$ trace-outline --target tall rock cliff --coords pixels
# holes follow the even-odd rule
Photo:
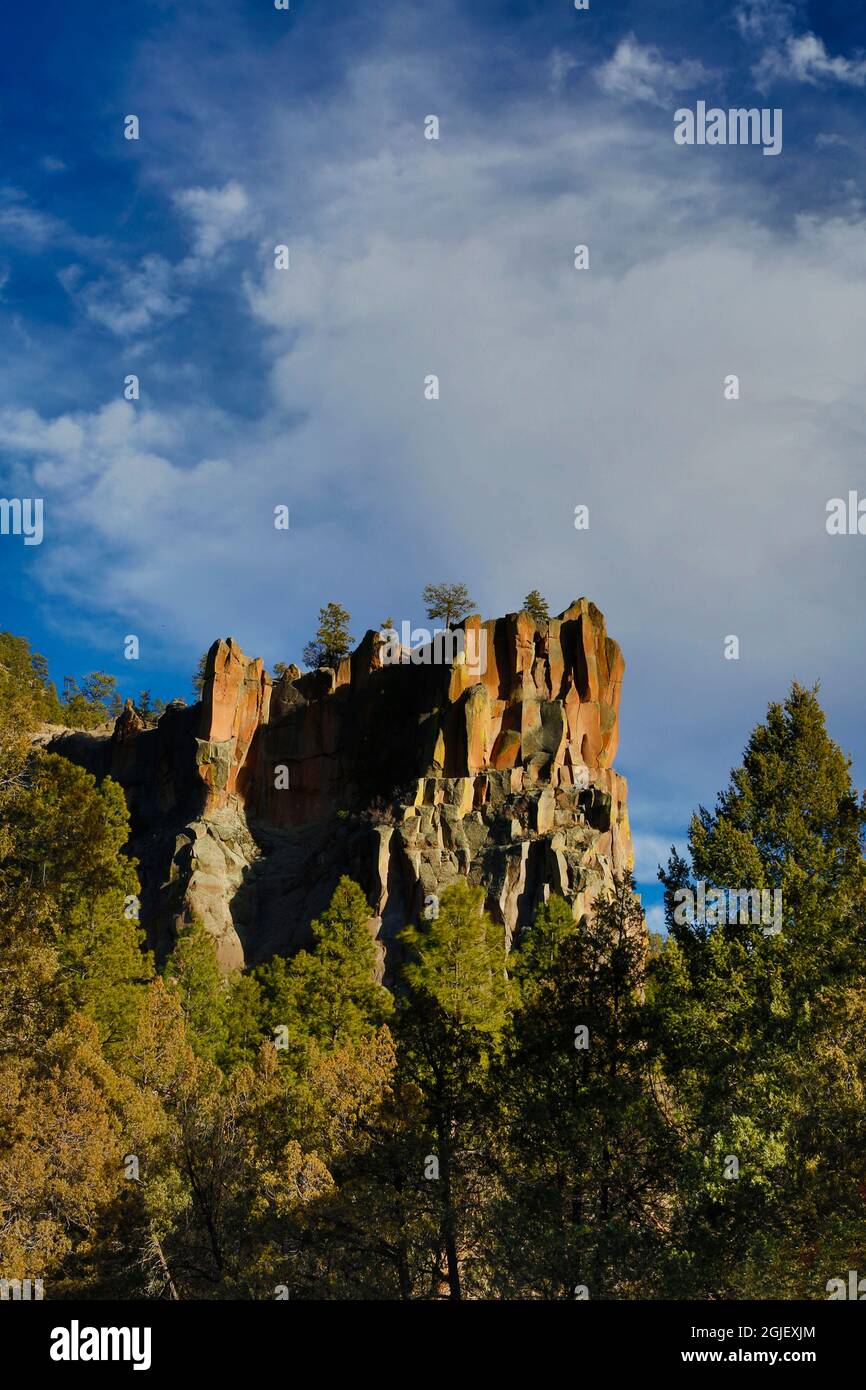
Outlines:
[[[351,874],[368,896],[385,979],[393,974],[399,930],[433,910],[441,890],[461,874],[484,886],[488,907],[510,939],[551,891],[565,895],[579,918],[599,890],[632,862],[624,779],[613,770],[624,659],[595,605],[581,598],[556,618],[537,622],[524,611],[484,623],[468,617],[451,638],[418,650],[400,649],[372,631],[338,667],[302,674],[293,666],[276,682],[231,639],[212,644],[200,704],[170,704],[156,726],[146,725],[129,704],[110,733],[56,733],[46,746],[123,785],[132,816],[130,851],[140,862],[142,922],[158,955],[169,950],[179,923],[198,916],[216,939],[220,962],[228,970],[307,944],[311,921],[326,904],[341,873]]]

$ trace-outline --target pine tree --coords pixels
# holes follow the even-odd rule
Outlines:
[[[467,588],[464,584],[429,584],[424,588],[423,597],[428,618],[434,621],[442,620],[446,628],[450,628],[452,623],[458,621],[471,611],[474,605]]]
[[[216,1060],[224,1071],[229,1072],[243,1064],[254,1065],[264,1037],[262,1016],[263,1012],[261,982],[249,971],[233,973],[226,982],[225,1013],[225,1040]]]
[[[677,1243],[684,1252],[682,1288],[692,1296],[742,1294],[756,1288],[748,1282],[784,1248],[789,1278],[794,1267],[792,1240],[799,1239],[801,1267],[815,1256],[815,1231],[831,1223],[826,1179],[813,1189],[812,1174],[825,1173],[820,1153],[830,1134],[819,1137],[807,1117],[814,1112],[816,1049],[831,1047],[836,1018],[852,1007],[866,970],[866,883],[861,839],[866,816],[851,784],[848,761],[827,734],[816,692],[794,684],[784,704],[771,704],[712,813],[701,807],[691,823],[688,861],[674,854],[663,872],[669,939],[653,964],[653,991],[666,1072],[691,1135],[688,1166],[679,1198]],[[711,911],[706,921],[684,911],[683,893],[711,890],[764,890],[782,895],[778,923],[741,919],[741,913]],[[836,1171],[835,1190],[851,1207],[862,1169],[852,1152]],[[735,1158],[739,1176],[725,1177]]]
[[[195,699],[200,701],[202,694],[206,676],[209,649],[202,653],[200,657],[192,679],[192,688]]]
[[[657,1103],[646,1000],[646,939],[642,913],[628,873],[598,899],[582,925],[575,922],[569,904],[555,895],[539,909],[511,962],[520,996],[494,1083],[500,1106],[502,1194],[488,1215],[488,1257],[495,1286],[502,1295],[570,1299],[583,1286],[592,1298],[648,1296],[663,1261],[664,1181],[677,1162],[672,1134]]]
[[[537,589],[533,589],[528,593],[523,602],[523,610],[537,621],[547,621],[549,617],[548,604]]]
[[[55,1296],[62,1296],[62,1275],[71,1260],[85,1258],[93,1248],[119,1196],[122,1183],[122,1135],[112,1096],[111,1072],[101,1055],[95,1023],[74,1014],[61,1029],[45,1038],[29,1038],[29,1049],[20,1054],[0,1056],[0,1267],[5,1278],[43,1278]]]
[[[339,604],[331,602],[319,610],[319,623],[315,637],[304,649],[304,662],[309,668],[334,667],[349,654],[353,640],[349,632],[350,614]]]
[[[431,1186],[438,1209],[438,1257],[442,1262],[442,1278],[451,1299],[462,1299],[465,1291],[465,1261],[463,1251],[476,1216],[477,1188],[483,1186],[485,1162],[479,1164],[471,1136],[479,1132],[489,1063],[498,1050],[507,1015],[508,1001],[503,930],[483,910],[483,891],[460,879],[442,892],[437,916],[421,928],[408,927],[400,936],[411,956],[402,971],[409,991],[399,1019],[405,1077],[420,1088],[425,1125],[432,1145],[428,1158],[437,1168]]]
[[[302,1061],[309,1040],[326,1049],[367,1035],[388,1018],[393,1008],[390,993],[376,981],[377,951],[369,929],[370,909],[359,886],[345,876],[340,879],[327,909],[312,924],[313,950],[301,951],[289,960],[277,957],[252,973],[261,990],[263,1032],[272,1037],[275,1029],[285,1030],[286,1051],[290,1060]]]
[[[226,1015],[227,988],[220,971],[213,938],[200,921],[194,920],[179,930],[174,948],[167,959],[162,972],[169,989],[177,995],[182,1007],[188,1037],[194,1049],[203,1057],[213,1061],[225,1045],[227,1036]]]

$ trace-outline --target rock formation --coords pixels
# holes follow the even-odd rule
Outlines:
[[[484,623],[471,616],[455,632],[466,652],[441,663],[434,647],[397,653],[374,631],[338,667],[302,674],[292,666],[274,683],[258,659],[248,659],[232,639],[212,644],[199,704],[170,704],[156,726],[146,724],[128,703],[112,731],[54,733],[45,746],[123,785],[132,815],[130,851],[140,863],[142,922],[158,955],[169,949],[179,923],[196,915],[214,935],[224,969],[239,967],[307,943],[310,922],[325,906],[341,873],[350,873],[367,893],[386,980],[394,972],[396,934],[460,874],[485,887],[488,907],[510,939],[551,891],[565,895],[579,918],[598,891],[632,862],[624,779],[613,770],[623,659],[596,606],[582,598],[556,618],[537,622],[524,611]],[[466,661],[470,649],[483,659]]]

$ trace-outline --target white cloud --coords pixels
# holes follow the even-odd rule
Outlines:
[[[829,82],[860,88],[866,85],[866,57],[849,58],[829,55],[824,41],[811,31],[798,32],[800,7],[782,0],[750,0],[736,9],[735,14],[742,37],[765,44],[763,53],[753,69],[753,74],[760,87],[768,87],[775,79],[816,85]]]
[[[230,241],[247,235],[251,226],[250,205],[246,190],[235,180],[230,180],[221,188],[192,187],[177,191],[173,196],[174,205],[191,221],[195,257],[210,258],[214,256]]]
[[[634,874],[639,883],[657,880],[658,867],[667,865],[672,843],[676,843],[677,837],[643,833],[635,830],[632,835],[635,863]]]
[[[80,254],[88,256],[105,253],[107,245],[105,238],[80,235],[63,220],[34,206],[24,191],[13,186],[7,185],[0,187],[0,235],[29,253],[37,254],[64,247],[70,247]]]
[[[126,338],[150,329],[174,318],[186,309],[186,300],[177,288],[175,269],[165,258],[157,254],[148,254],[132,267],[113,264],[92,279],[82,282],[81,266],[66,266],[58,275],[59,281],[89,319],[120,337]]]
[[[741,34],[744,38],[759,40],[782,40],[792,33],[795,25],[798,8],[791,0],[747,0],[735,8],[735,18]]]
[[[648,931],[660,934],[665,934],[667,930],[664,909],[662,905],[654,905],[645,909],[645,915]]]
[[[834,81],[849,86],[861,88],[866,84],[866,58],[850,59],[841,56],[829,57],[823,40],[810,33],[787,39],[781,48],[768,49],[754,69],[755,81],[764,86],[774,79],[783,79],[815,85]]]
[[[28,203],[23,193],[15,189],[6,188],[0,191],[0,233],[14,243],[39,252],[50,244],[62,226],[56,219],[39,211]]]
[[[73,263],[58,271],[58,280],[88,319],[121,338],[130,339],[155,329],[183,314],[188,307],[188,291],[207,273],[215,256],[230,242],[248,234],[253,224],[247,193],[238,182],[231,180],[216,188],[192,187],[179,190],[172,197],[175,206],[191,223],[193,254],[174,264],[158,253],[145,254],[135,265],[121,264],[114,253],[101,256],[99,268],[89,279],[82,265]],[[50,233],[50,223],[44,230],[35,222],[31,235],[45,241]],[[0,208],[0,227],[4,213]]]
[[[641,45],[632,33],[620,40],[612,57],[596,70],[596,79],[603,91],[612,96],[664,106],[681,90],[692,88],[712,76],[700,61],[694,60],[673,61],[665,57],[657,47]]]
[[[769,698],[780,698],[792,676],[824,679],[824,698],[861,727],[855,701],[866,675],[860,632],[864,550],[825,534],[825,500],[860,484],[866,435],[866,222],[854,208],[849,218],[814,216],[770,230],[764,164],[749,148],[685,164],[669,130],[589,98],[578,123],[562,103],[514,104],[506,116],[471,110],[440,82],[444,140],[427,143],[380,66],[356,64],[343,95],[313,110],[285,99],[229,126],[199,88],[188,93],[207,161],[225,129],[224,168],[208,165],[200,187],[224,189],[238,168],[260,227],[286,227],[286,187],[293,189],[292,271],[279,273],[263,252],[220,272],[243,281],[251,321],[231,352],[263,364],[271,396],[262,412],[232,419],[215,409],[153,414],[114,407],[82,416],[9,421],[6,446],[40,471],[53,528],[33,570],[47,590],[126,623],[146,621],[192,647],[232,631],[247,649],[272,659],[296,657],[324,600],[346,601],[357,634],[387,613],[419,619],[422,584],[447,576],[465,581],[487,614],[514,609],[528,588],[540,587],[555,610],[584,592],[599,604],[626,657],[619,770],[652,786],[660,807],[712,799]],[[72,285],[90,309],[127,328],[143,294],[126,301],[118,272],[99,293]],[[165,322],[176,307],[177,281],[155,273],[156,301],[144,324]],[[650,879],[669,848],[640,837],[641,866]],[[292,531],[274,533],[274,504],[290,505]],[[575,243],[590,244],[591,270],[572,269]],[[741,661],[722,660],[725,634],[740,635]],[[590,505],[590,531],[574,532],[573,507]],[[423,377],[440,375],[441,400],[424,401]],[[723,400],[727,373],[740,375],[741,400]],[[654,94],[664,87],[664,59],[661,72],[635,78]],[[258,162],[236,143],[245,131]]]

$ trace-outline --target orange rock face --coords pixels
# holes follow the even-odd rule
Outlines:
[[[130,850],[141,862],[142,923],[157,954],[169,950],[179,923],[196,916],[214,936],[223,968],[232,969],[309,943],[309,923],[323,910],[341,873],[357,879],[367,896],[384,976],[393,977],[402,927],[420,919],[425,903],[461,875],[484,887],[487,908],[502,925],[507,943],[531,923],[538,903],[554,892],[567,897],[577,918],[632,860],[625,781],[613,768],[624,661],[596,606],[581,598],[557,617],[539,622],[523,612],[485,622],[471,616],[444,643],[410,651],[371,631],[337,669],[304,673],[290,666],[276,682],[231,639],[214,643],[208,654],[201,704],[188,708],[170,705],[154,729],[128,708],[111,736],[68,735],[48,745],[125,786],[132,819]]]
[[[455,630],[478,659],[437,665],[406,652],[396,665],[382,664],[383,640],[369,631],[356,651],[333,672],[286,673],[271,700],[271,682],[258,659],[248,660],[232,640],[215,643],[208,656],[199,730],[200,768],[214,808],[239,794],[250,814],[281,824],[303,824],[339,809],[351,809],[372,796],[386,796],[413,778],[426,775],[462,776],[522,766],[531,781],[573,785],[575,770],[610,768],[616,751],[619,701],[624,665],[619,646],[607,636],[603,616],[591,602],[581,598],[557,617],[540,623],[524,612],[485,622],[474,616]],[[272,796],[279,766],[287,768],[288,785]]]
[[[227,765],[227,776],[223,779],[214,775],[214,763],[202,761],[203,776],[212,792],[212,806],[225,805],[229,797],[237,792],[248,767],[250,751],[260,728],[268,720],[272,683],[260,659],[247,659],[232,638],[214,644],[208,654],[202,697],[200,740],[207,744],[222,745],[223,763]]]

